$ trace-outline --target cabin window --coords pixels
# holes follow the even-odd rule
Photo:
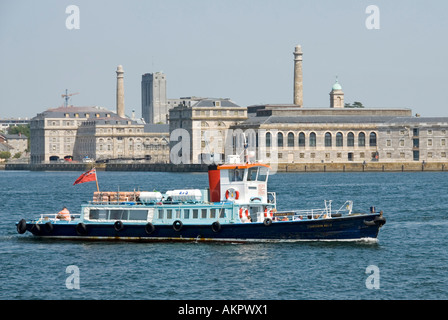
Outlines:
[[[107,219],[108,210],[101,209],[97,210],[96,209],[94,210],[90,210],[89,215],[89,219],[94,220],[103,220]]]
[[[220,211],[219,218],[225,218],[225,209],[221,208]]]
[[[230,182],[237,181],[243,181],[244,173],[244,169],[234,169],[229,171],[229,180]]]
[[[110,220],[127,220],[127,210],[110,210],[109,217]]]
[[[163,209],[159,209],[158,212],[158,219],[163,219],[164,217],[164,210]]]
[[[166,210],[167,212],[167,219],[172,219],[172,209],[168,209]]]
[[[129,220],[147,220],[148,210],[130,210],[129,213]]]
[[[268,173],[268,168],[264,167],[260,167],[260,169],[258,175],[258,181],[266,181]]]
[[[256,181],[258,169],[257,167],[252,167],[254,168],[249,168],[248,174],[247,181]]]
[[[215,219],[216,217],[216,209],[210,209],[210,217],[211,219]]]
[[[190,217],[190,209],[185,209],[183,210],[184,214],[184,219],[189,219]]]
[[[206,219],[207,217],[207,209],[201,209],[201,218]]]
[[[193,219],[197,219],[198,217],[198,209],[193,209]]]
[[[175,212],[175,217],[176,219],[180,219],[181,217],[181,210],[180,209],[176,209]]]

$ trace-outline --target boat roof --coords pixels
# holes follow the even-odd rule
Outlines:
[[[241,164],[228,164],[220,165],[216,168],[220,170],[235,169],[246,169],[248,168],[260,166],[269,168],[270,170],[270,166],[266,164],[258,163],[245,163]]]

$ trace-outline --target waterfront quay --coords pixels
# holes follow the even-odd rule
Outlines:
[[[395,162],[391,163],[383,162],[355,163],[346,162],[348,163],[279,163],[272,166],[278,172],[405,172],[428,171],[448,171],[448,162],[444,163],[438,162]],[[103,163],[99,164],[85,163],[63,163],[41,164],[7,163],[5,164],[0,164],[0,170],[16,170],[39,171],[86,171],[90,169],[94,166],[98,171],[146,171],[169,172],[207,172],[208,168],[208,164],[185,164],[157,163]]]

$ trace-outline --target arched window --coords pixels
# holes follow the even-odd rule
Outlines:
[[[290,133],[288,133],[287,139],[287,143],[288,147],[294,147],[294,135],[291,131]]]
[[[313,132],[311,132],[309,138],[309,146],[312,147],[316,147],[316,134]]]
[[[343,145],[343,134],[340,132],[339,131],[336,135],[336,146],[338,147],[342,147]]]
[[[305,147],[305,134],[302,132],[299,133],[298,142],[298,146],[301,147]]]
[[[369,141],[369,145],[372,146],[376,146],[377,144],[377,137],[375,132],[371,132],[370,134]]]
[[[328,133],[325,133],[325,147],[331,147],[332,145],[332,137],[330,132],[326,132]]]
[[[347,135],[347,146],[352,147],[354,146],[354,134],[351,132],[350,131]]]
[[[279,132],[277,136],[278,141],[278,145],[279,149],[281,147],[283,147],[283,133]]]
[[[365,133],[361,132],[360,132],[358,136],[358,146],[360,147],[364,147],[365,145]]]
[[[271,147],[271,134],[272,133],[268,132],[266,134],[266,147]]]

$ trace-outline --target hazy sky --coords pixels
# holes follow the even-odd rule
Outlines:
[[[293,103],[293,49],[299,43],[303,49],[304,107],[329,107],[329,93],[337,75],[344,91],[346,102],[360,101],[368,108],[409,108],[423,116],[448,116],[448,1],[425,1],[335,0],[315,1],[283,0],[200,0],[124,1],[0,0],[0,118],[21,117],[34,117],[37,113],[63,104],[62,94],[68,89],[70,93],[79,92],[70,102],[76,106],[102,106],[115,111],[116,67],[121,64],[124,68],[126,114],[130,115],[134,108],[137,117],[141,116],[141,74],[162,71],[167,75],[167,98],[192,96],[229,98],[241,106],[263,103]],[[66,7],[73,4],[79,7],[80,28],[69,30],[66,26]],[[376,5],[380,11],[380,29],[367,29],[366,20],[371,15],[365,12],[368,5]]]

